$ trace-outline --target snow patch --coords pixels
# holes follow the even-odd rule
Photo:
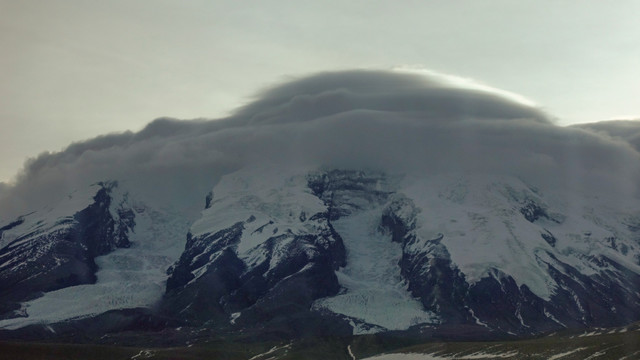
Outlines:
[[[254,356],[247,360],[260,360],[265,359],[263,360],[275,359],[275,357],[264,358],[264,357],[273,354],[279,350],[283,350],[287,351],[291,347],[291,343],[283,346],[275,346],[273,347],[269,350],[263,353]]]
[[[567,356],[587,349],[587,347],[580,347],[569,351],[554,355],[549,357],[548,360],[555,360],[560,359]]]
[[[237,313],[232,313],[230,316],[230,322],[231,324],[235,324],[236,320],[241,316],[241,312],[235,312]]]
[[[348,345],[347,347],[347,351],[350,356],[352,360],[356,360],[356,358],[352,351],[351,346],[352,345]]]
[[[439,360],[458,359],[462,360],[481,359],[512,358],[520,354],[516,351],[510,351],[512,352],[500,353],[494,353],[478,352],[467,355],[454,355],[445,357],[429,354],[410,353],[406,353],[384,354],[366,358],[362,360]]]
[[[362,359],[363,360],[446,360],[450,358],[445,358],[433,355],[428,354],[410,353],[396,353],[394,354],[387,354],[379,355]]]

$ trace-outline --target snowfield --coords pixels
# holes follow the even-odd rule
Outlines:
[[[576,193],[576,189],[544,189],[528,184],[517,178],[482,174],[457,174],[453,173],[407,180],[400,191],[412,199],[421,210],[418,216],[418,234],[425,239],[431,239],[443,234],[442,242],[446,247],[453,261],[465,275],[468,282],[472,284],[487,276],[496,276],[489,271],[495,269],[512,276],[519,285],[527,285],[532,292],[548,301],[559,285],[548,274],[547,264],[552,263],[546,252],[550,252],[559,260],[574,267],[584,274],[591,275],[607,270],[596,266],[587,259],[591,256],[606,255],[638,273],[640,268],[636,255],[640,245],[636,240],[638,235],[627,224],[640,222],[638,206],[627,201],[616,204],[619,209],[613,209],[601,194]],[[530,202],[541,206],[545,214],[534,221],[528,221],[521,212],[523,205]],[[550,244],[542,235],[552,235],[556,243]],[[579,207],[573,200],[578,198],[581,202]],[[611,238],[617,242],[614,249]]]

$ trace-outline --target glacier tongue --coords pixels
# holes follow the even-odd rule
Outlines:
[[[345,291],[337,296],[321,299],[314,304],[315,309],[324,309],[390,330],[404,330],[415,324],[438,322],[438,318],[434,313],[423,310],[422,304],[411,296],[401,276],[398,262],[402,254],[401,244],[391,242],[391,235],[381,233],[377,230],[382,212],[382,207],[371,208],[360,213],[345,217],[333,222],[333,226],[343,239],[347,252],[347,265],[337,272],[338,278]],[[383,330],[375,327],[371,329],[354,326],[354,334],[376,332]]]

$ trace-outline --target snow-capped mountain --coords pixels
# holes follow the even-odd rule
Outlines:
[[[517,334],[534,333],[568,327],[613,326],[637,318],[640,305],[639,218],[632,213],[619,213],[584,195],[581,209],[575,209],[518,179],[485,175],[454,174],[407,178],[396,175],[348,170],[305,171],[292,175],[277,169],[254,172],[241,171],[224,177],[213,191],[213,200],[191,229],[185,251],[168,279],[168,306],[174,311],[197,320],[205,312],[219,323],[225,318],[231,326],[268,321],[299,313],[301,317],[329,313],[349,323],[354,334],[439,326],[443,324],[477,324],[492,330]]]
[[[626,137],[600,134],[596,130],[556,127],[538,109],[481,89],[459,89],[442,79],[421,80],[414,74],[349,72],[318,75],[274,88],[226,120],[182,122],[161,118],[140,132],[97,138],[30,162],[19,182],[0,191],[0,336],[41,329],[51,334],[90,327],[117,330],[189,326],[219,333],[267,333],[290,337],[314,334],[346,335],[392,332],[426,336],[430,334],[492,336],[537,334],[558,329],[617,326],[640,320],[640,155]]]
[[[164,316],[179,318],[194,326],[212,326],[223,331],[260,327],[357,334],[404,330],[419,331],[454,325],[475,325],[491,331],[523,335],[565,328],[620,325],[637,319],[640,306],[640,245],[640,218],[632,212],[623,214],[586,195],[581,196],[583,203],[579,210],[516,178],[463,174],[432,175],[419,178],[378,172],[350,170],[257,168],[241,170],[224,176],[205,200],[201,217],[188,228],[179,216],[159,213],[134,200],[115,183],[102,183],[88,188],[85,194],[75,193],[55,207],[24,216],[2,228],[3,290],[4,319],[0,323],[5,329],[91,317],[114,309],[153,308]],[[186,244],[179,239],[186,233]]]

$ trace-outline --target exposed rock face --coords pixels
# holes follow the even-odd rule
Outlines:
[[[210,202],[201,222],[213,222],[202,227],[194,226],[195,234],[189,233],[184,253],[170,272],[164,304],[164,311],[170,314],[177,314],[196,323],[209,322],[223,327],[238,326],[263,326],[271,322],[277,326],[286,319],[295,323],[287,327],[309,327],[314,325],[303,323],[316,316],[310,313],[310,305],[316,299],[338,293],[340,287],[334,271],[345,262],[345,253],[341,238],[332,228],[330,220],[331,207],[326,206],[309,194],[298,194],[312,201],[286,207],[289,188],[264,194],[251,192],[250,188],[240,190],[236,197],[224,196]],[[226,220],[219,222],[215,219],[222,211],[243,216],[242,220],[218,227]]]
[[[544,299],[532,292],[526,284],[518,285],[513,276],[491,267],[485,277],[473,283],[466,282],[465,276],[451,260],[450,255],[442,241],[446,234],[441,234],[433,239],[422,239],[416,232],[416,216],[419,212],[410,199],[402,198],[386,208],[380,225],[393,235],[393,240],[403,244],[403,254],[399,265],[413,295],[421,300],[425,308],[439,313],[444,322],[453,324],[475,322],[495,330],[513,334],[534,334],[566,327],[617,326],[639,318],[640,300],[636,291],[640,286],[640,275],[604,255],[582,258],[600,272],[590,275],[583,274],[574,267],[560,260],[550,251],[540,251],[532,255],[547,272],[548,276],[558,286],[549,299]],[[555,222],[535,200],[528,199],[519,211],[526,220],[532,223],[541,218]],[[540,235],[552,248],[558,240],[546,228]],[[608,240],[609,245],[613,248],[614,240]]]
[[[108,253],[116,248],[129,247],[127,234],[135,225],[134,213],[128,209],[120,208],[115,216],[110,212],[111,202],[110,192],[118,184],[112,183],[100,183],[88,206],[72,215],[56,218],[53,223],[37,219],[38,213],[24,216],[2,228],[0,237],[8,242],[0,249],[0,299],[2,317],[12,317],[21,315],[19,302],[36,297],[42,293],[80,284],[87,284],[96,282],[95,272],[97,268],[94,258]],[[15,235],[10,238],[9,231]]]

